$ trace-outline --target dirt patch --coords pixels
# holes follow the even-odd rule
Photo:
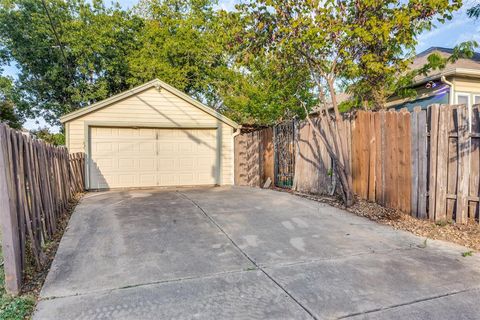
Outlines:
[[[22,295],[26,294],[33,295],[37,299],[56,253],[61,239],[66,230],[71,216],[76,206],[84,195],[84,192],[79,194],[75,195],[69,203],[67,210],[59,219],[57,222],[57,230],[52,239],[44,247],[44,251],[47,257],[47,261],[41,269],[36,269],[33,263],[28,263],[28,266],[25,272],[24,284],[22,288]],[[28,252],[27,255],[27,260],[28,259]]]
[[[463,225],[445,222],[435,222],[417,219],[398,210],[383,207],[378,204],[364,200],[358,199],[352,207],[346,208],[339,199],[332,197],[324,197],[294,192],[290,190],[280,189],[276,188],[275,190],[287,192],[316,201],[324,203],[346,210],[355,214],[383,224],[390,225],[395,229],[408,231],[416,235],[430,239],[442,240],[452,242],[470,248],[475,251],[480,252],[480,225],[476,224],[469,224]]]

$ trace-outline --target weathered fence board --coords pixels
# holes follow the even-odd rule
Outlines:
[[[45,263],[46,258],[43,248],[44,244],[51,239],[55,232],[57,221],[65,211],[73,195],[84,190],[84,154],[69,154],[67,149],[63,147],[55,147],[10,128],[4,124],[0,123],[0,203],[0,216],[5,269],[5,283],[8,293],[17,294],[21,288],[23,273],[26,267],[26,251],[31,254],[37,269]]]
[[[0,125],[0,142],[4,141],[0,145],[0,216],[2,236],[2,248],[4,260],[5,282],[5,287],[7,291],[13,294],[18,294],[20,290],[22,277],[22,255],[20,235],[17,231],[18,221],[16,206],[16,200],[13,182],[14,179],[13,174],[11,157],[8,157],[11,151],[10,138],[10,130],[7,130],[6,126]]]
[[[354,193],[361,198],[376,202],[387,207],[398,209],[415,217],[426,218],[437,221],[454,221],[458,223],[478,223],[479,218],[480,158],[480,119],[478,105],[472,109],[471,124],[466,106],[431,105],[428,109],[415,108],[413,112],[409,112],[405,109],[400,111],[357,111],[353,117],[344,121],[347,146],[342,152],[348,155]],[[335,178],[333,165],[323,140],[316,136],[308,121],[299,121],[294,138],[295,153],[292,189],[303,193],[324,194],[331,194],[335,187]],[[290,136],[286,141],[276,141],[274,151],[276,158],[283,158],[290,140]],[[322,119],[313,118],[312,123],[322,132],[328,132]],[[283,134],[284,128],[274,127],[276,131]],[[276,139],[283,139],[278,134]],[[249,136],[250,141],[255,136]],[[278,175],[275,179],[284,176]]]
[[[473,222],[478,221],[479,217],[479,200],[478,200],[480,188],[480,175],[479,177],[480,169],[480,117],[479,106],[475,106],[472,111],[472,119],[470,139],[469,149],[470,161],[470,171],[468,176],[469,178],[469,189],[468,196],[469,194],[468,209],[468,221]]]
[[[427,212],[427,169],[428,165],[427,160],[427,125],[426,121],[427,111],[423,110],[419,107],[416,107],[411,115],[411,214],[416,217],[421,218],[426,218]]]
[[[298,124],[298,131],[295,146],[296,150],[293,189],[299,192],[323,194],[331,194],[335,188],[335,177],[333,174],[333,169],[332,162],[322,138],[318,136],[309,123],[306,121]],[[320,119],[316,118],[312,120],[314,125],[320,128]],[[331,139],[328,135],[326,139]]]
[[[274,177],[274,162],[273,139],[273,132],[272,127],[252,132],[243,133],[235,137],[234,155],[235,159],[235,173],[234,177],[236,185],[261,187],[269,177],[273,183]]]
[[[470,152],[467,151],[470,149],[468,116],[466,108],[458,108],[457,112],[458,132],[458,146],[457,150],[458,154],[458,182],[456,210],[456,221],[459,223],[463,223],[467,222],[468,212],[468,196],[469,194],[468,185],[470,173]]]

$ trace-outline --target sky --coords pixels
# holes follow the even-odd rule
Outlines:
[[[453,19],[443,24],[438,23],[435,28],[420,35],[418,39],[417,54],[433,46],[444,47],[450,48],[462,42],[474,40],[480,43],[480,21],[475,21],[469,18],[466,13],[467,9],[478,3],[480,0],[464,0],[464,4],[461,9],[454,13]],[[30,129],[46,126],[46,122],[41,119],[28,119],[24,126],[25,128]],[[239,0],[218,0],[218,7],[224,9],[229,10],[233,9],[235,4]],[[121,6],[127,9],[132,8],[139,0],[118,0]],[[4,74],[15,77],[17,70],[14,66],[5,67]],[[51,128],[56,132],[60,128]]]

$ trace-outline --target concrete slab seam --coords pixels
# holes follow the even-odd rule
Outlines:
[[[233,271],[228,271],[213,273],[207,275],[175,278],[163,280],[141,283],[129,285],[122,286],[114,288],[99,290],[92,290],[87,292],[68,295],[64,295],[52,296],[38,299],[40,301],[45,301],[64,298],[84,296],[95,294],[111,293],[115,291],[146,286],[162,284],[172,283],[191,280],[200,280],[212,278],[217,277],[223,275],[245,273],[249,271],[245,270],[231,270]]]
[[[408,302],[403,303],[389,306],[388,307],[378,308],[362,312],[355,313],[347,315],[337,318],[338,319],[346,319],[358,316],[370,314],[384,311],[406,306],[412,305],[426,301],[430,301],[450,296],[455,296],[453,295],[469,292],[480,291],[480,288],[468,288],[470,289],[460,290],[456,291],[438,295],[424,298],[415,300]]]
[[[236,249],[243,255],[259,270],[268,278],[279,288],[286,294],[299,306],[311,317],[316,320],[320,320],[313,314],[314,313],[302,304],[289,292],[277,281],[269,274],[252,258],[238,246],[235,242],[223,229],[211,216],[192,199],[185,194],[179,191],[176,191],[180,194],[186,199],[192,202],[211,222],[214,225],[223,233]]]

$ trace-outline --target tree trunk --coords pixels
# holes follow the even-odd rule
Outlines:
[[[346,139],[347,133],[342,119],[340,123],[339,121],[335,120],[326,112],[320,112],[320,129],[315,125],[308,114],[308,112],[306,118],[313,130],[322,140],[325,145],[328,152],[334,163],[335,170],[342,190],[342,196],[344,203],[347,207],[353,205],[355,201],[353,190],[353,184],[351,175],[349,162],[350,158],[348,151]],[[324,131],[328,129],[328,133]]]

